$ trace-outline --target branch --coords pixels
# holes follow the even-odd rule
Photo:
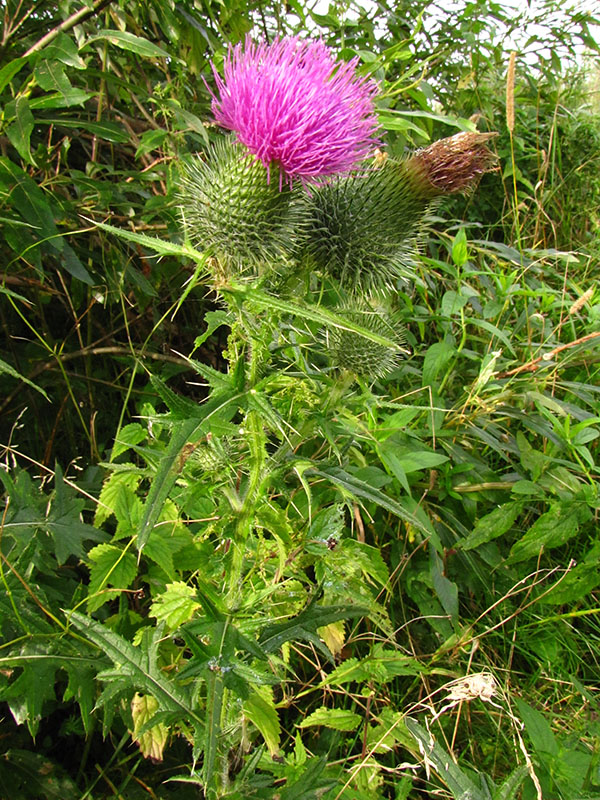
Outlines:
[[[43,36],[40,40],[27,51],[24,55],[26,57],[35,52],[39,51],[56,38],[62,32],[69,30],[78,24],[90,18],[98,13],[111,3],[113,0],[95,0],[92,8],[83,8],[73,14],[56,27]]]
[[[511,370],[495,374],[494,378],[505,378],[523,372],[535,372],[542,362],[551,360],[555,355],[562,351],[594,339],[600,337],[600,330],[577,339],[569,343],[558,346],[538,357],[529,361],[522,365]]]

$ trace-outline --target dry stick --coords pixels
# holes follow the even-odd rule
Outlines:
[[[92,8],[83,8],[73,14],[56,27],[46,34],[24,54],[25,57],[40,50],[53,40],[62,32],[69,30],[78,24],[92,17],[110,4],[113,0],[96,0]]]
[[[600,337],[600,330],[577,339],[572,342],[558,346],[538,357],[514,369],[499,373],[495,373],[494,378],[505,378],[523,372],[533,372],[537,370],[541,361],[548,361],[555,355],[564,350],[571,348],[575,346]]]

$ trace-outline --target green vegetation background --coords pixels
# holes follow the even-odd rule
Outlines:
[[[0,797],[7,798],[265,797],[270,798],[585,798],[600,797],[598,453],[600,305],[596,279],[600,245],[600,131],[598,18],[547,0],[529,18],[490,0],[457,3],[451,12],[425,2],[336,3],[318,13],[305,3],[93,0],[7,0],[2,11],[0,44],[1,454],[4,491],[0,536]],[[246,386],[241,374],[225,377],[230,320],[200,278],[198,263],[182,243],[175,194],[178,158],[204,150],[217,133],[210,125],[210,60],[220,65],[229,43],[253,35],[305,32],[320,36],[346,59],[357,54],[384,87],[379,110],[389,149],[395,155],[464,129],[498,130],[499,172],[484,177],[475,195],[441,205],[426,231],[414,283],[401,297],[412,354],[384,382],[343,388],[280,368],[246,409],[261,411],[275,458],[292,435],[281,421],[303,422],[288,475],[281,460],[252,513],[243,596],[233,617],[217,590],[233,570],[227,534],[256,444],[237,416],[224,417],[218,403],[206,411],[207,383],[234,405]],[[319,326],[281,310],[272,317],[290,351],[301,350]],[[514,87],[506,83],[512,41],[518,41]],[[514,106],[514,129],[507,128],[507,103]]]

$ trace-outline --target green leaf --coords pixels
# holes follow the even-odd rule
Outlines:
[[[11,747],[2,754],[0,761],[0,796],[14,800],[30,800],[34,798],[41,800],[63,800],[77,797],[81,794],[76,784],[60,766],[42,753]]]
[[[2,92],[6,86],[29,60],[27,57],[20,57],[11,61],[0,69],[0,92]]]
[[[79,55],[77,45],[73,39],[65,33],[61,33],[53,41],[44,48],[43,53],[46,58],[57,60],[69,67],[81,70],[86,68],[85,62]]]
[[[600,570],[598,566],[600,562],[600,542],[595,542],[582,559],[565,575],[561,579],[550,593],[542,598],[540,602],[552,605],[571,605],[585,599],[600,583]]]
[[[462,550],[471,550],[504,534],[512,527],[524,507],[521,502],[515,501],[510,501],[503,504],[486,515],[479,520],[467,538],[457,544]]]
[[[48,92],[52,91],[57,92],[65,98],[67,98],[73,87],[65,72],[63,64],[52,60],[43,60],[35,67],[34,76],[38,84],[43,90]]]
[[[0,359],[0,374],[5,373],[11,375],[12,377],[22,381],[43,395],[44,398],[50,402],[50,399],[44,390],[28,379],[4,361]]]
[[[0,701],[7,703],[17,725],[27,724],[30,735],[36,737],[43,714],[43,707],[46,702],[55,699],[55,674],[60,665],[53,659],[35,659],[40,647],[36,645],[33,649],[29,647],[26,652],[31,660],[23,666],[23,670],[19,676],[9,684],[0,690]]]
[[[455,355],[456,351],[454,342],[446,338],[445,340],[432,344],[428,349],[425,355],[423,366],[422,386],[435,385],[437,377],[446,367]]]
[[[142,551],[159,516],[163,505],[178,476],[181,467],[178,465],[181,452],[186,443],[194,438],[198,438],[209,431],[212,417],[220,414],[226,407],[231,406],[239,400],[240,395],[228,392],[211,399],[198,408],[198,417],[185,420],[175,425],[169,446],[161,460],[156,474],[154,478],[145,504],[143,518],[138,529],[137,540],[138,551]]]
[[[323,468],[319,469],[310,469],[311,474],[327,478],[333,483],[353,498],[360,498],[372,502],[389,511],[413,527],[427,534],[431,534],[432,530],[402,505],[382,492],[338,467]]]
[[[84,119],[71,119],[60,117],[53,118],[38,118],[37,122],[59,127],[72,128],[87,131],[107,141],[117,143],[126,143],[130,142],[130,136],[122,126],[115,122],[103,121],[88,121]]]
[[[549,549],[560,546],[577,534],[580,526],[580,519],[583,510],[574,502],[560,502],[554,504],[548,511],[540,516],[523,537],[512,546],[509,557],[509,563],[516,563],[532,557],[537,557],[542,549]]]
[[[91,613],[99,608],[106,602],[119,595],[121,590],[129,588],[137,574],[137,561],[133,554],[116,546],[107,543],[98,545],[90,550],[88,556],[90,563],[90,575],[89,592],[87,602],[87,610]],[[109,586],[114,588],[109,590]]]
[[[559,747],[549,724],[545,717],[538,711],[529,705],[519,697],[514,698],[519,715],[524,723],[528,735],[536,752],[542,756],[545,762],[548,758],[555,759],[559,757]]]
[[[156,698],[163,709],[176,712],[181,718],[200,730],[204,728],[204,719],[194,708],[186,687],[178,687],[173,679],[166,678],[157,665],[157,649],[162,633],[162,626],[149,632],[150,641],[147,636],[139,647],[134,647],[121,636],[89,617],[74,611],[66,612],[69,623],[75,627],[112,660],[117,668],[115,672],[104,674],[103,680],[118,681],[127,678],[133,687],[152,695]]]
[[[271,756],[278,755],[281,728],[273,697],[273,691],[271,687],[263,686],[259,688],[257,686],[243,704],[243,714],[259,729]]]
[[[126,240],[143,246],[160,255],[171,255],[191,258],[200,263],[204,263],[207,257],[187,245],[176,245],[170,242],[151,237],[144,234],[135,233],[128,230],[92,220],[88,221],[100,229],[118,236]]]
[[[180,625],[191,620],[196,610],[201,608],[201,604],[197,599],[197,594],[194,588],[181,581],[177,581],[166,585],[166,591],[155,598],[150,607],[150,615],[156,618],[159,622],[164,621],[170,631],[176,630]]]
[[[527,765],[520,765],[515,768],[494,792],[491,800],[514,800],[518,796],[518,791],[522,784],[529,774],[529,770]]]
[[[368,339],[397,351],[398,343],[360,326],[320,306],[292,302],[247,286],[237,286],[235,287],[221,287],[222,291],[250,302],[266,309],[281,311],[302,318],[309,319],[327,326],[355,332]]]
[[[469,301],[469,297],[453,290],[449,290],[443,296],[441,304],[441,314],[444,316],[449,317],[459,312]]]
[[[361,716],[349,710],[321,707],[300,722],[298,727],[303,728],[321,726],[340,731],[356,731],[363,721]]]
[[[132,446],[138,444],[146,439],[148,435],[147,429],[139,423],[130,423],[119,430],[111,452],[111,461],[113,461],[120,455],[128,450]]]
[[[131,499],[135,494],[142,477],[135,466],[131,464],[131,471],[120,471],[112,473],[104,483],[99,498],[94,520],[96,525],[102,525],[113,513],[119,522],[129,520],[130,516]],[[118,465],[124,467],[127,465]]]
[[[468,252],[465,228],[461,228],[455,237],[453,241],[451,253],[454,264],[459,268],[463,266],[468,259]]]
[[[27,97],[19,96],[16,101],[15,110],[16,120],[6,131],[8,138],[23,160],[30,164],[35,164],[30,151],[30,139],[34,126],[34,119],[32,115]]]
[[[368,616],[370,610],[366,607],[357,605],[323,606],[317,606],[314,598],[309,605],[298,615],[286,621],[269,625],[263,630],[259,638],[259,643],[262,649],[268,653],[277,651],[285,643],[289,641],[315,641],[317,629],[339,620],[357,617]]]
[[[150,58],[164,58],[175,60],[172,55],[160,47],[143,38],[126,31],[112,30],[100,30],[97,34],[87,39],[84,47],[96,41],[107,40],[112,44],[122,49]]]
[[[467,796],[471,800],[488,800],[488,794],[484,795],[482,791],[454,762],[453,758],[441,747],[437,743],[431,733],[411,718],[406,717],[405,722],[406,727],[418,744],[421,752],[447,786],[455,800],[466,800]]]

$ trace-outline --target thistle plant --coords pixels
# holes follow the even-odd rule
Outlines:
[[[313,470],[349,492],[355,478],[330,464],[330,456],[307,461],[302,452],[306,441],[316,435],[329,440],[330,415],[357,376],[360,385],[388,377],[406,352],[394,285],[408,274],[419,228],[432,202],[443,194],[469,190],[494,161],[485,144],[489,134],[460,134],[402,160],[371,159],[376,144],[375,83],[358,75],[356,61],[338,65],[326,45],[288,38],[269,45],[246,42],[229,51],[223,79],[215,72],[217,89],[212,106],[216,122],[229,131],[205,155],[183,166],[180,190],[181,213],[189,239],[212,258],[214,284],[228,309],[214,315],[231,329],[225,354],[230,366],[227,375],[201,364],[196,366],[212,387],[209,397],[198,410],[195,406],[171,437],[169,464],[178,464],[179,481],[198,482],[198,464],[204,468],[201,478],[219,491],[214,530],[223,562],[211,589],[198,577],[199,602],[185,607],[189,614],[177,633],[193,654],[178,675],[183,680],[200,675],[206,682],[207,721],[199,750],[203,750],[202,782],[210,799],[228,795],[228,755],[224,728],[233,731],[240,707],[232,699],[241,699],[244,714],[259,727],[272,754],[277,751],[279,729],[273,697],[253,695],[252,676],[261,674],[239,663],[268,659],[268,647],[277,648],[297,634],[330,656],[338,647],[344,619],[356,615],[358,606],[386,631],[386,614],[361,583],[360,545],[343,539],[344,513],[341,504],[327,509],[318,528],[306,530],[301,500],[290,486],[299,475],[310,513],[311,494],[305,476]],[[327,582],[326,605],[315,605],[317,595],[306,595],[304,605],[291,606],[285,597],[275,618],[264,618],[263,599],[274,598],[281,575],[293,569],[294,556],[281,557],[271,588],[260,595],[253,588],[273,541],[264,543],[265,531],[289,550],[294,534],[333,555],[314,569],[320,586]],[[367,494],[417,528],[421,523],[400,505],[371,487]],[[157,620],[171,601],[170,593],[179,597],[185,588],[173,585],[156,603]],[[152,519],[150,510],[137,545],[144,547]],[[195,438],[208,435],[182,460],[180,454]],[[277,291],[263,278],[282,272]],[[334,369],[319,369],[324,354]],[[316,633],[339,622],[336,631]]]

